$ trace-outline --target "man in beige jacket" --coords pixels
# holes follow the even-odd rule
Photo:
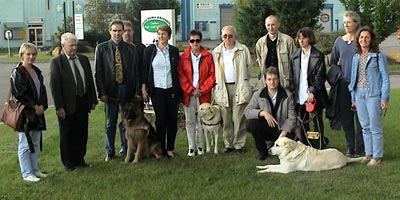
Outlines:
[[[215,67],[216,84],[214,90],[214,99],[217,104],[221,106],[221,113],[223,121],[223,132],[225,147],[224,153],[229,153],[234,151],[238,154],[242,154],[246,139],[247,132],[246,129],[246,120],[244,116],[244,110],[252,95],[252,90],[249,83],[251,65],[251,56],[247,47],[236,40],[236,33],[233,26],[224,26],[221,31],[222,32],[221,37],[223,42],[214,49],[212,53]]]
[[[256,55],[258,64],[261,68],[261,72],[259,78],[259,88],[264,88],[265,84],[264,77],[262,76],[267,68],[272,66],[277,67],[281,86],[288,92],[290,92],[289,87],[290,73],[289,69],[290,56],[296,49],[296,47],[293,38],[283,33],[279,32],[280,23],[278,16],[270,15],[265,20],[265,25],[268,33],[264,36],[259,39],[256,44]]]

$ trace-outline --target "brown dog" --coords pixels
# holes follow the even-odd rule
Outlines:
[[[155,130],[146,119],[143,114],[141,104],[139,100],[134,100],[134,103],[126,103],[122,108],[122,116],[126,131],[125,130],[125,135],[127,142],[127,154],[124,162],[128,163],[131,159],[135,150],[133,163],[137,163],[141,157],[142,158],[148,157],[153,154],[157,159],[161,158],[162,153],[161,148],[161,144],[156,140],[155,135]]]

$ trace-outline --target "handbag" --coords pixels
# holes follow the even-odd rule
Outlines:
[[[23,111],[25,107],[26,106],[10,98],[11,96],[11,90],[10,88],[9,96],[7,100],[4,104],[2,114],[2,119],[1,117],[2,122],[6,124],[10,127],[16,130],[22,131],[24,127],[23,128],[24,122],[24,116]]]
[[[330,68],[327,73],[327,81],[330,85],[331,86],[335,85],[340,79],[342,79],[343,74],[340,65],[332,64]]]

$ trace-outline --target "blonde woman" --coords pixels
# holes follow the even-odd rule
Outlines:
[[[18,146],[18,157],[23,180],[31,182],[38,182],[42,178],[47,177],[47,174],[41,172],[38,167],[38,159],[39,146],[42,132],[41,131],[46,129],[44,113],[48,106],[46,89],[43,83],[43,78],[41,70],[33,64],[36,58],[38,52],[36,46],[30,43],[24,43],[20,46],[19,55],[21,57],[21,61],[13,70],[10,78],[12,93],[14,98],[25,106],[24,114],[26,119],[24,126],[24,130],[17,130],[19,139]]]

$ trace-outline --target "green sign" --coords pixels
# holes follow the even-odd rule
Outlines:
[[[159,19],[151,19],[147,20],[144,24],[144,28],[146,31],[155,33],[156,32],[158,27],[162,25],[166,25],[168,24],[164,21]]]

